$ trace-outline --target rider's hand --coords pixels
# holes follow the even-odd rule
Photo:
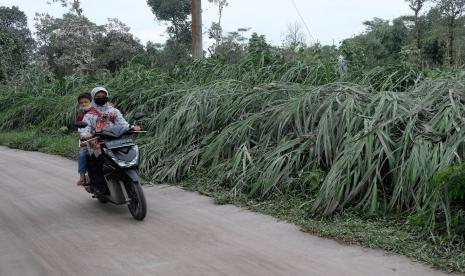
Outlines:
[[[132,128],[133,131],[141,131],[141,127],[137,125],[134,125]]]

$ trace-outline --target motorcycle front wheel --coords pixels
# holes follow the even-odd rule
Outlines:
[[[130,212],[134,219],[141,221],[146,217],[147,211],[146,201],[144,193],[140,183],[139,182],[135,182],[131,180],[127,180],[126,184],[126,188],[130,198],[130,203],[128,204],[128,208]]]

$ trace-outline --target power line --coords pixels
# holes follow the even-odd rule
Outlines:
[[[310,29],[307,24],[299,10],[294,0],[290,0],[296,11],[301,20],[305,27],[313,43],[317,42],[316,41],[310,30]]]

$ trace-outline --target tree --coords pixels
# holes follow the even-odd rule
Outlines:
[[[421,24],[422,42],[421,55],[423,67],[429,68],[434,67],[440,67],[446,64],[448,52],[447,49],[447,28],[444,23],[444,19],[441,11],[437,7],[433,7],[424,15],[420,17]]]
[[[160,43],[154,43],[150,41],[148,41],[145,47],[145,51],[143,53],[139,55],[135,58],[134,62],[145,65],[146,67],[151,68],[159,67],[164,67],[163,61],[164,61],[163,57],[162,56],[164,45]]]
[[[433,38],[426,41],[422,49],[422,55],[426,60],[427,65],[429,66],[431,65],[436,67],[438,66],[442,66],[444,63],[446,52],[447,45],[444,41],[437,38]]]
[[[214,4],[217,5],[218,9],[218,16],[219,16],[218,20],[218,24],[221,26],[222,21],[222,17],[224,9],[228,6],[229,6],[228,0],[208,0],[209,2]]]
[[[365,33],[343,41],[340,49],[343,54],[345,59],[349,62],[349,66],[356,71],[366,68],[370,68],[382,65],[397,63],[401,55],[402,49],[410,43],[409,39],[409,30],[405,24],[403,18],[398,18],[392,21],[392,25],[389,20],[385,20],[378,18],[364,22],[366,29]]]
[[[63,18],[54,18],[47,14],[43,14],[37,18],[36,28],[39,47],[39,54],[47,63],[57,77],[61,77],[75,73],[82,74],[86,73],[90,71],[95,60],[92,50],[94,47],[94,42],[98,35],[101,35],[105,30],[104,26],[99,26],[92,22],[84,16],[79,16],[71,13],[63,14]]]
[[[145,50],[140,43],[130,32],[130,28],[118,19],[110,19],[106,25],[101,26],[92,22],[83,15],[79,16],[73,13],[63,14],[63,18],[54,18],[47,14],[42,15],[38,17],[36,26],[39,45],[38,53],[51,69],[55,75],[59,78],[72,74],[85,74],[93,72],[97,69],[105,69],[114,72],[126,64],[137,55],[141,54]]]
[[[171,22],[171,26],[166,29],[170,37],[166,42],[163,51],[167,59],[166,63],[168,67],[172,67],[176,64],[181,61],[189,60],[192,42],[192,36],[191,32],[192,28],[192,24],[189,18],[191,11],[191,0],[147,0],[147,4],[151,7],[152,11],[158,20]]]
[[[93,53],[95,57],[95,67],[108,69],[110,72],[114,72],[128,63],[131,59],[140,54],[144,51],[143,47],[137,39],[129,32],[130,28],[126,25],[117,19],[109,19],[109,23],[105,25],[105,33],[98,35],[95,41],[95,47]]]
[[[105,24],[105,28],[107,32],[116,31],[114,32],[129,33],[130,31],[130,27],[128,26],[123,22],[116,18],[109,18],[107,24]]]
[[[191,13],[191,0],[147,0],[147,4],[151,7],[152,11],[155,15],[158,20],[171,22],[172,26],[168,31],[174,35],[174,40],[181,43],[185,41],[185,37],[182,32],[185,32],[186,27],[190,27],[190,24],[186,24]]]
[[[223,37],[222,31],[222,19],[224,8],[228,6],[229,4],[227,0],[207,0],[211,3],[215,4],[218,8],[218,22],[213,22],[211,27],[209,31],[209,38],[214,39],[215,39],[216,43],[216,46],[220,45],[222,41]]]
[[[239,62],[241,58],[244,53],[246,39],[244,33],[249,31],[251,28],[239,28],[238,30],[233,32],[229,32],[223,39],[222,43],[215,48],[213,53],[212,51],[212,56],[219,59],[224,62],[228,64],[235,64]]]
[[[373,61],[381,61],[380,63],[396,62],[403,47],[408,44],[408,30],[403,21],[402,18],[394,19],[391,25],[388,20],[384,20],[376,18],[371,21],[364,22],[364,24],[367,28],[366,40],[365,41],[367,48],[367,53],[372,55]]]
[[[52,0],[54,3],[59,2],[64,7],[70,7],[70,12],[73,13],[73,12],[77,14],[75,15],[82,16],[83,9],[81,7],[81,1],[79,0]],[[49,2],[48,2],[49,4],[51,3]]]
[[[21,11],[17,7],[13,6],[12,8],[6,7],[0,7],[0,57],[1,55],[0,64],[0,82],[8,81],[10,77],[16,73],[21,69],[28,64],[34,45],[34,41],[31,36],[31,33],[27,26],[27,16]]]
[[[457,25],[457,20],[462,16],[465,11],[465,0],[436,0],[437,2],[438,8],[442,13],[445,17],[447,22],[446,24],[448,31],[448,36],[449,58],[449,65],[455,65],[455,42],[456,38],[455,34]]]
[[[261,67],[267,65],[271,62],[272,57],[271,56],[271,46],[268,44],[264,35],[258,35],[257,33],[253,33],[248,43],[247,48],[247,53],[249,60],[253,62],[254,65]]]
[[[302,49],[306,47],[306,40],[307,40],[306,36],[302,30],[302,26],[297,22],[292,23],[287,25],[287,32],[284,39],[284,46],[294,51],[300,48]]]
[[[421,43],[421,39],[420,18],[420,13],[424,6],[428,0],[406,0],[408,3],[410,8],[414,13],[414,26],[415,30],[416,46],[419,51],[422,47]]]
[[[212,24],[208,32],[208,37],[215,40],[215,42],[211,47],[213,50],[220,45],[223,39],[223,33],[221,25],[218,25],[220,24],[216,22],[212,22]]]

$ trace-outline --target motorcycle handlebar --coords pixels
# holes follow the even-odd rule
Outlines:
[[[81,140],[81,142],[89,142],[97,139],[102,136],[103,136],[105,135],[101,133],[97,133],[94,135],[96,136],[87,140]],[[130,130],[126,133],[148,133],[148,131],[134,131]]]
[[[83,139],[79,140],[83,143],[92,141],[98,139],[98,137],[93,137],[95,138],[86,139],[88,140],[81,140]]]

